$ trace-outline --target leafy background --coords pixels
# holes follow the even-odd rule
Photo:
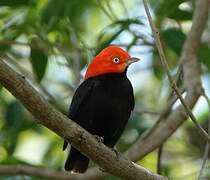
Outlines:
[[[46,99],[64,113],[66,113],[75,89],[81,81],[85,70],[92,57],[109,44],[116,44],[127,50],[134,56],[139,57],[143,60],[129,69],[129,76],[135,89],[136,106],[128,125],[116,147],[122,152],[129,148],[140,136],[143,132],[154,124],[160,112],[167,103],[167,97],[169,96],[170,88],[159,59],[143,8],[142,3],[136,0],[129,1],[123,0],[103,0],[99,1],[93,0],[73,0],[69,1],[61,0],[0,0],[0,56],[6,59],[11,66],[26,76]],[[15,98],[0,86],[0,164],[27,164],[55,169],[63,169],[66,153],[62,151],[62,139],[47,129],[35,122],[33,118]],[[165,53],[172,72],[175,76],[179,65],[178,61],[184,41],[191,25],[195,6],[194,1],[184,0],[149,0],[155,23],[159,30]],[[200,137],[191,122],[187,121],[164,145],[162,161],[163,165],[162,174],[175,179],[183,179],[190,180],[196,179],[201,166],[205,142]],[[209,95],[210,80],[210,27],[208,22],[202,41],[199,53],[202,71],[202,80],[207,93]],[[209,110],[205,101],[202,97],[193,112],[206,130]],[[156,173],[157,155],[156,150],[137,162],[152,171]],[[5,176],[0,179],[40,179],[36,177],[23,176]],[[209,168],[210,164],[208,160],[204,178],[210,178]],[[156,113],[145,113],[145,111],[151,111]],[[117,179],[112,176],[106,179]]]

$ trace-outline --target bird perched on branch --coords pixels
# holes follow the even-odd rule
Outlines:
[[[128,53],[119,47],[112,45],[102,50],[91,62],[88,67],[85,75],[85,79],[77,89],[73,97],[69,110],[68,117],[77,123],[92,134],[103,139],[103,143],[112,149],[120,137],[126,125],[134,106],[134,98],[132,85],[126,75],[127,69],[129,65],[139,60],[139,59],[130,57]],[[79,173],[83,173],[88,169],[89,159],[72,146],[70,152],[65,163],[65,168],[67,171],[71,171]],[[63,148],[65,150],[68,144],[65,140]]]

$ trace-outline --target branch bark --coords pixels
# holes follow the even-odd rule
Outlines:
[[[184,44],[180,58],[180,62],[183,64],[184,80],[185,87],[186,91],[185,101],[188,106],[192,110],[203,91],[200,78],[200,67],[199,63],[197,59],[197,54],[202,34],[205,28],[208,17],[208,13],[210,4],[210,0],[196,0],[196,7],[192,22],[192,25],[189,34],[188,34]],[[175,109],[171,112],[169,116],[158,124],[154,131],[149,134],[146,138],[141,138],[125,153],[128,158],[135,162],[142,158],[146,155],[154,150],[166,141],[188,118],[188,116],[185,111],[182,104]],[[99,176],[100,172],[95,168],[95,175]]]
[[[102,143],[98,142],[93,136],[60,112],[50,105],[27,81],[24,76],[22,76],[16,72],[7,64],[0,58],[0,83],[12,93],[16,98],[20,100],[25,107],[38,121],[40,123],[68,141],[72,145],[94,161],[106,171],[110,173],[123,179],[131,179],[135,180],[144,179],[165,179],[165,178],[152,173],[147,170],[146,169],[135,164],[123,157],[117,157],[115,153],[111,149],[107,147]]]

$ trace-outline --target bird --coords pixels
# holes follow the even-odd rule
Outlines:
[[[68,113],[69,118],[81,126],[94,136],[101,138],[106,146],[113,148],[122,134],[125,128],[132,111],[134,108],[134,97],[133,88],[131,83],[127,76],[127,70],[130,64],[139,61],[139,59],[131,56],[123,49],[115,45],[110,45],[102,50],[98,55],[96,55],[88,66],[86,71],[84,80],[76,90],[73,96]],[[66,160],[64,167],[66,171],[71,171],[77,173],[83,173],[87,170],[89,162],[89,158],[84,155],[72,146]],[[68,147],[68,142],[64,140],[63,151]]]

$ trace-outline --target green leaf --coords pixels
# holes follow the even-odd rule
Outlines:
[[[3,36],[3,39],[0,40],[2,43],[0,43],[0,51],[4,52],[5,51],[9,50],[12,45],[6,43],[10,41],[16,41],[14,40],[20,36],[22,32],[21,32],[19,27],[17,26],[10,26],[10,28],[6,29],[5,28],[5,32]]]
[[[5,135],[5,140],[4,138],[9,154],[11,154],[14,152],[17,142],[17,138],[20,130],[21,130],[23,123],[23,109],[20,103],[16,101],[14,101],[8,105],[5,119],[6,119],[5,123],[3,127],[3,128]]]
[[[41,81],[43,78],[46,71],[48,59],[48,57],[45,53],[45,52],[40,49],[34,48],[35,49],[31,49],[31,52],[30,57],[32,58],[30,58],[33,70],[36,76],[38,82],[42,82]]]
[[[0,6],[15,6],[26,5],[30,3],[32,1],[30,0],[0,0]]]
[[[0,44],[0,52],[3,52],[9,49],[10,47],[10,45],[4,44]]]
[[[9,105],[7,109],[6,116],[6,126],[9,127],[14,127],[18,129],[19,125],[21,124],[20,122],[22,119],[22,106],[16,101],[14,102],[13,102],[10,104]]]
[[[179,56],[181,52],[182,48],[184,42],[186,37],[184,33],[181,30],[173,28],[171,28],[166,30],[161,34],[164,40],[164,41],[168,46],[170,48]]]
[[[177,10],[179,5],[188,0],[163,0],[165,1],[161,1],[163,2],[158,4],[160,5],[156,8],[155,13],[158,16],[164,17],[172,14]]]
[[[116,21],[108,26],[109,27],[113,27],[113,25],[120,25],[124,28],[128,28],[129,25],[134,24],[139,25],[143,25],[143,22],[138,19],[134,19],[136,18],[132,19],[125,19]]]
[[[207,70],[210,71],[210,49],[207,43],[203,43],[203,45],[202,43],[199,49],[198,56],[200,61],[205,65],[207,65],[205,66],[209,69]]]
[[[169,17],[173,19],[178,21],[182,21],[191,20],[193,15],[193,12],[192,11],[188,11],[184,10],[176,9],[174,12],[169,15]]]
[[[8,158],[1,161],[0,164],[6,164],[4,165],[8,164],[6,165],[13,164],[30,164],[26,162],[24,162],[24,161],[19,159],[12,156],[9,156]]]
[[[75,0],[68,0],[70,1],[62,0],[49,0],[45,7],[44,8],[43,12],[41,15],[41,22],[46,24],[50,24],[52,27],[59,24],[59,22],[67,17],[71,20],[75,28],[78,29],[76,28],[84,29],[84,27],[83,23],[85,23],[85,15],[88,10],[96,5],[96,3],[94,3],[94,0],[79,0],[81,1]]]

